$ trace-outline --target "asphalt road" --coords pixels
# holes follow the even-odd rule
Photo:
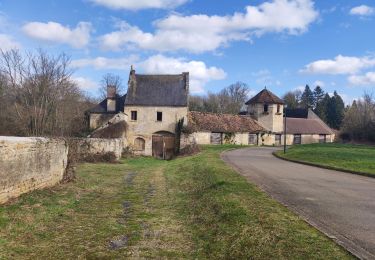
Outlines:
[[[277,158],[272,155],[274,148],[246,148],[226,152],[222,154],[222,159],[232,166],[241,174],[283,204],[304,218],[304,219],[343,246],[358,257],[366,259],[375,259],[375,178],[366,177],[347,173],[329,170],[285,161]]]

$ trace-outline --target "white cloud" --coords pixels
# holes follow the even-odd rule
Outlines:
[[[73,77],[73,81],[76,82],[76,83],[80,89],[87,91],[94,90],[98,89],[98,83],[88,78],[82,77]]]
[[[123,9],[132,10],[149,9],[151,8],[156,9],[170,9],[181,5],[187,2],[189,0],[89,0],[92,2],[96,4],[104,6],[108,8],[115,9]]]
[[[349,83],[356,86],[368,85],[372,85],[375,86],[375,72],[368,72],[363,75],[353,75],[348,78]]]
[[[230,16],[218,16],[198,15],[184,16],[173,14],[164,19],[155,22],[156,29],[154,33],[143,32],[139,27],[132,26],[125,22],[121,23],[119,30],[105,35],[100,38],[102,46],[106,49],[119,49],[134,45],[142,49],[164,51],[185,50],[191,52],[198,53],[206,51],[212,51],[218,48],[226,45],[233,41],[251,41],[251,36],[260,36],[265,33],[286,33],[295,35],[307,31],[309,25],[317,19],[318,13],[314,8],[314,3],[310,0],[271,0],[273,1],[263,3],[257,6],[246,6],[246,13],[235,13]]]
[[[136,63],[137,62],[139,58],[135,55],[131,55],[131,56],[124,58],[111,58],[101,57],[84,59],[80,59],[74,60],[71,62],[71,66],[75,68],[90,67],[92,67],[96,69],[105,69],[124,70],[128,70],[132,64]]]
[[[316,86],[324,87],[325,86],[325,82],[318,80],[316,80],[313,84],[314,88]]]
[[[72,61],[71,66],[75,68],[89,67],[93,67],[96,69],[115,69],[128,71],[131,64],[135,65],[135,69],[148,74],[179,74],[183,72],[190,72],[190,89],[191,93],[200,93],[204,92],[204,88],[207,83],[213,80],[220,80],[226,78],[226,73],[221,69],[213,66],[209,68],[203,61],[189,61],[183,58],[177,58],[167,57],[163,55],[155,55],[143,60],[141,62],[137,56],[132,56],[124,58],[109,58],[101,57],[90,59],[81,59]]]
[[[79,22],[76,27],[72,29],[64,26],[59,23],[53,22],[44,23],[38,22],[31,22],[24,25],[22,29],[28,36],[37,39],[57,43],[61,43],[68,44],[75,48],[81,48],[85,46],[89,43],[90,39],[90,33],[92,29],[91,23],[85,22]]]
[[[349,13],[352,15],[367,16],[369,16],[375,13],[375,9],[372,7],[365,5],[359,5],[361,6],[357,6],[351,9]]]
[[[364,57],[351,57],[339,55],[334,58],[335,59],[321,60],[315,61],[311,63],[306,65],[304,69],[300,70],[302,72],[314,74],[330,74],[334,75],[341,74],[354,74],[363,69],[368,68],[375,66],[375,58],[370,56]]]
[[[0,49],[3,51],[8,51],[8,50],[20,48],[21,45],[17,42],[10,36],[5,34],[0,34]]]
[[[208,67],[204,62],[200,61],[188,61],[184,59],[180,58],[172,58],[161,55],[155,55],[150,57],[146,60],[142,62],[137,65],[146,73],[151,74],[177,74],[183,72],[189,72],[190,80],[190,93],[200,93],[204,92],[204,87],[207,82],[214,80],[220,80],[226,78],[226,73],[222,69],[215,67]]]

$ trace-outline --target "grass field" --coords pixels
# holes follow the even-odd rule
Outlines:
[[[375,146],[340,144],[311,144],[307,145],[300,145],[291,147],[285,155],[280,150],[277,155],[290,159],[332,167],[339,170],[340,169],[372,174],[375,175]]]
[[[350,255],[336,244],[279,204],[224,164],[219,157],[220,152],[232,148],[229,146],[205,147],[200,154],[171,161],[162,161],[151,158],[139,158],[123,160],[122,164],[84,164],[79,167],[76,182],[57,186],[53,188],[24,195],[12,204],[0,207],[0,259],[48,259],[95,258],[117,259],[127,257],[137,258],[240,259],[350,259]]]

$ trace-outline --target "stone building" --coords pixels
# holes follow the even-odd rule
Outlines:
[[[258,145],[269,145],[276,146],[284,144],[284,132],[286,130],[286,145],[299,144],[303,144],[323,142],[333,142],[335,135],[332,129],[328,126],[310,109],[286,109],[286,118],[284,118],[284,102],[278,97],[270,91],[265,88],[260,92],[248,101],[246,102],[248,114],[266,129],[257,136],[258,140]],[[286,129],[284,130],[284,123],[286,123]]]
[[[123,138],[125,146],[130,148],[135,154],[150,155],[156,155],[168,145],[167,149],[174,150],[176,123],[182,119],[186,126],[187,119],[188,107],[189,79],[189,73],[185,73],[174,75],[146,75],[136,74],[134,69],[131,69],[129,77],[127,94],[123,96],[118,96],[110,86],[108,89],[107,98],[92,109],[88,111],[90,115],[90,125],[91,129],[96,129],[90,137]],[[159,156],[164,158],[164,154]]]
[[[136,154],[151,155],[162,158],[168,158],[174,154],[177,141],[181,142],[182,146],[190,143],[203,144],[217,144],[230,143],[244,145],[267,145],[276,146],[284,144],[284,122],[286,122],[286,139],[288,145],[294,144],[320,142],[332,142],[334,138],[334,132],[310,110],[288,110],[284,121],[284,102],[269,90],[265,89],[246,102],[247,108],[245,115],[236,115],[205,113],[192,111],[188,112],[189,80],[189,73],[183,73],[175,75],[146,75],[136,74],[132,67],[129,77],[127,94],[122,96],[118,95],[114,87],[108,86],[107,98],[88,111],[90,115],[90,128],[94,130],[91,137],[104,138],[123,138],[124,148],[128,148]],[[176,131],[179,121],[185,133],[180,137],[180,132]]]
[[[116,88],[113,86],[107,86],[107,97],[101,102],[94,107],[88,110],[89,116],[89,125],[90,129],[95,129],[101,126],[106,123],[117,114],[120,112],[123,112],[126,95],[121,96],[116,93]]]
[[[242,115],[220,114],[191,111],[192,112],[188,112],[188,127],[189,135],[184,137],[190,139],[190,142],[194,142],[198,144],[222,144],[227,143],[241,145],[256,144],[256,138],[251,138],[265,131],[265,130],[258,122],[247,115]],[[184,139],[182,143],[187,143]]]

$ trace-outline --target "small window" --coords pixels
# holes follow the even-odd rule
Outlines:
[[[267,113],[268,112],[268,108],[269,108],[268,104],[264,104],[264,113]]]
[[[133,121],[137,121],[137,111],[131,111],[131,120]]]
[[[139,137],[135,139],[134,144],[134,149],[137,151],[144,151],[145,149],[145,140],[142,138]]]
[[[294,134],[293,144],[301,144],[301,134]]]
[[[326,143],[326,135],[324,134],[320,134],[319,137],[319,143]]]
[[[162,112],[157,112],[157,121],[162,121]]]
[[[277,104],[277,114],[279,114],[281,109],[281,108],[280,104]]]

